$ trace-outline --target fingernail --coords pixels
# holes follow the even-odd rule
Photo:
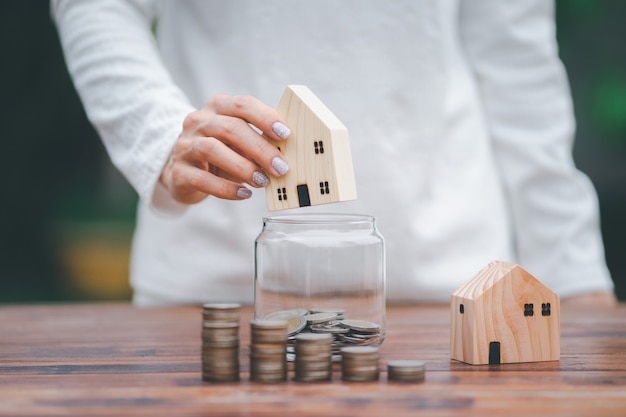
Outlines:
[[[272,125],[272,129],[275,134],[282,139],[286,139],[290,136],[291,132],[290,128],[288,127],[284,124],[280,122],[276,122]]]
[[[275,157],[272,161],[272,166],[279,175],[283,175],[287,173],[289,171],[289,167],[286,161],[285,161],[279,157]]]
[[[264,174],[262,172],[256,171],[255,171],[252,176],[252,182],[257,185],[261,187],[265,187],[269,182],[269,178]]]
[[[237,189],[237,197],[241,199],[247,199],[251,197],[252,193],[252,191],[244,187]]]

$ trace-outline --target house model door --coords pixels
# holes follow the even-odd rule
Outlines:
[[[307,184],[301,184],[297,186],[297,190],[299,205],[301,207],[309,206],[311,205],[309,193],[308,186]]]
[[[501,355],[500,350],[501,346],[500,342],[495,341],[491,341],[489,345],[489,364],[500,364],[501,362]]]

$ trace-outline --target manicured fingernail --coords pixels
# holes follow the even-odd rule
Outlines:
[[[279,157],[275,157],[272,161],[272,166],[279,175],[283,175],[287,173],[289,171],[289,167],[286,161],[285,161]]]
[[[269,182],[269,178],[264,174],[262,172],[256,171],[255,171],[252,176],[252,182],[257,185],[261,187],[265,187]]]
[[[284,124],[280,122],[276,122],[272,125],[272,129],[275,134],[282,139],[286,139],[290,136],[291,132],[290,128],[288,127]]]
[[[237,189],[237,197],[241,199],[247,199],[251,197],[252,195],[252,191],[244,187]]]

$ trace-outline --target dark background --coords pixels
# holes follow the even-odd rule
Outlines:
[[[20,302],[130,299],[130,290],[127,281],[129,248],[134,219],[137,196],[128,184],[112,166],[99,139],[87,120],[66,70],[55,29],[50,19],[48,2],[41,0],[0,2],[0,28],[2,32],[3,62],[0,68],[0,135],[3,145],[0,171],[3,187],[0,208],[0,303]],[[626,223],[626,53],[624,49],[626,2],[618,0],[557,0],[557,25],[561,55],[569,74],[575,105],[578,127],[574,156],[579,168],[590,176],[599,194],[602,225],[607,261],[615,282],[618,298],[626,301],[626,262],[624,258]]]

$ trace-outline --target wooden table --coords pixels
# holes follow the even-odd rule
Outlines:
[[[387,339],[381,347],[380,381],[369,383],[342,382],[339,368],[335,368],[332,382],[303,383],[292,381],[293,371],[288,382],[268,385],[250,382],[248,355],[250,308],[244,309],[241,329],[241,382],[222,384],[202,382],[200,375],[200,334],[201,312],[199,307],[139,309],[126,304],[83,304],[79,305],[0,306],[0,416],[74,415],[79,416],[230,416],[241,415],[270,416],[401,416],[405,415],[452,416],[456,415],[557,416],[626,416],[626,304],[607,310],[572,308],[562,308],[561,357],[560,362],[473,366],[449,360],[449,310],[447,306],[392,306],[388,308]],[[427,362],[426,382],[418,384],[404,384],[386,380],[386,361],[401,358],[419,359]]]

